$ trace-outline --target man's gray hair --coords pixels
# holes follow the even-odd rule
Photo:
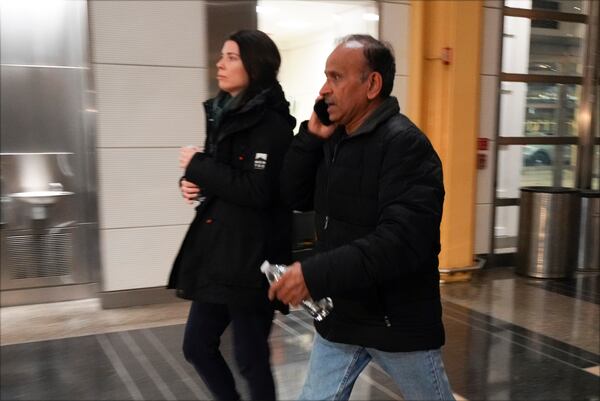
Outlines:
[[[376,39],[369,35],[359,34],[353,34],[340,38],[337,42],[338,45],[342,45],[349,48],[363,48],[363,53],[370,71],[363,75],[365,80],[369,72],[377,72],[381,74],[382,78],[382,88],[380,94],[381,99],[389,97],[393,88],[395,73],[395,60],[392,48],[390,44]]]

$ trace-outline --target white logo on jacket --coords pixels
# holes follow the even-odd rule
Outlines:
[[[255,155],[254,164],[254,168],[262,170],[265,169],[267,162],[268,154],[264,153],[256,153]]]

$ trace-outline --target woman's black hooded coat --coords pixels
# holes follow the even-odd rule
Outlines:
[[[205,104],[207,119],[207,136],[204,153],[195,153],[185,172],[185,178],[199,186],[205,199],[196,209],[196,215],[189,228],[176,259],[169,279],[168,288],[175,288],[179,297],[207,302],[247,304],[265,302],[268,284],[259,267],[265,259],[273,263],[289,264],[291,260],[291,212],[280,200],[279,176],[284,156],[293,136],[294,119],[289,113],[289,105],[280,86],[276,85],[252,98],[240,107],[224,112],[217,125],[213,104],[217,99],[210,99]]]

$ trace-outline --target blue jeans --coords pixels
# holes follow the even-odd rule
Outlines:
[[[440,349],[409,352],[385,352],[371,348],[367,348],[360,346],[336,343],[325,340],[319,334],[315,334],[314,344],[309,363],[307,377],[299,400],[348,400],[355,382],[359,375],[372,359],[396,382],[405,400],[454,400],[442,361]]]

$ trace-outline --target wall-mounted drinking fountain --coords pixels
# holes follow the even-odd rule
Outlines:
[[[34,220],[42,220],[47,218],[47,208],[57,202],[63,197],[73,195],[75,192],[65,191],[64,192],[62,183],[48,183],[48,190],[35,190],[8,194],[8,196],[31,205],[31,218]]]

